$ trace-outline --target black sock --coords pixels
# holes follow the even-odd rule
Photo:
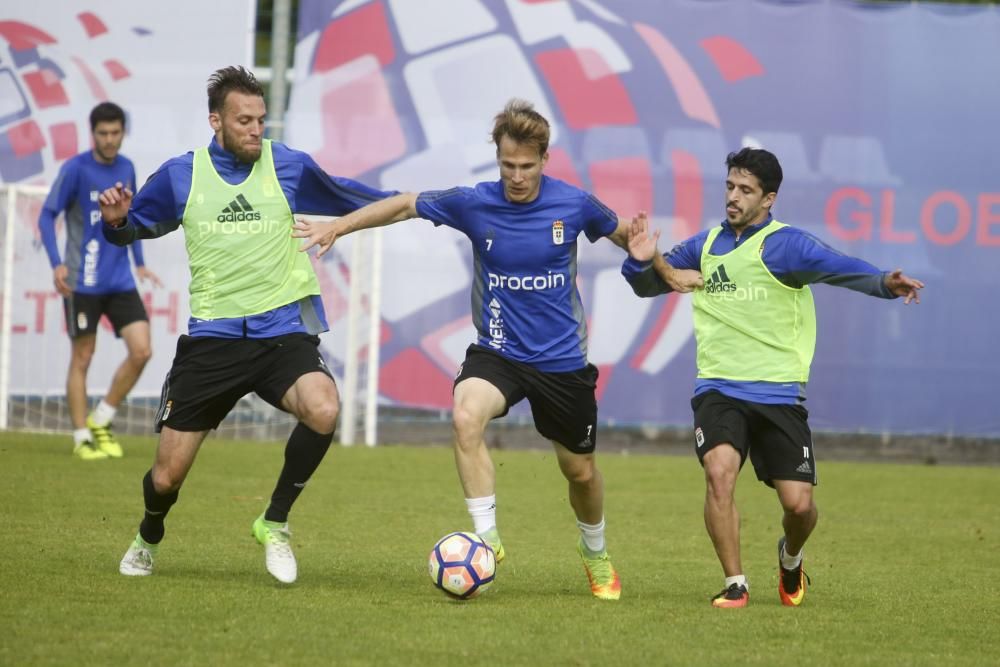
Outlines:
[[[140,535],[144,541],[150,544],[158,544],[162,539],[165,531],[164,520],[172,505],[177,501],[179,492],[175,491],[165,495],[160,495],[155,490],[150,469],[145,475],[142,482],[145,507],[145,514],[139,528]]]
[[[288,513],[307,482],[321,462],[329,447],[334,433],[318,434],[300,422],[292,432],[286,445],[284,465],[264,516],[265,520],[283,523],[287,521]]]

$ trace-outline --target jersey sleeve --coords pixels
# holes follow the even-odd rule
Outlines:
[[[468,207],[472,189],[463,187],[456,187],[446,190],[426,191],[419,194],[416,201],[416,209],[419,217],[431,221],[435,226],[444,225],[466,233],[467,222],[471,217],[464,214]]]
[[[40,213],[38,224],[40,236],[52,269],[62,263],[56,236],[56,219],[68,206],[77,193],[78,173],[74,159],[63,164],[46,198]]]
[[[763,260],[770,271],[783,283],[796,288],[810,284],[823,283],[846,288],[872,296],[889,299],[896,298],[885,286],[884,279],[885,273],[867,261],[847,255],[833,248],[811,233],[792,227],[785,227],[766,240],[763,252]]]
[[[618,228],[618,215],[591,194],[585,192],[582,205],[583,213],[583,230],[588,239],[592,243],[603,237],[608,236]]]
[[[172,231],[181,226],[188,195],[191,188],[193,153],[189,153],[184,156],[171,159],[155,171],[135,195],[124,225],[117,228],[111,227],[104,222],[102,231],[107,240],[116,245],[126,245],[138,239],[159,237]]]
[[[331,176],[320,167],[311,156],[304,152],[292,149],[280,143],[274,142],[272,148],[277,176],[293,213],[338,216],[344,215],[371,203],[399,193],[396,191],[382,191],[349,178]]]

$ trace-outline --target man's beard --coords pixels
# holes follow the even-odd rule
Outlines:
[[[119,150],[118,147],[109,148],[102,150],[100,146],[95,147],[95,151],[99,157],[100,160],[107,163],[113,162],[117,155]]]
[[[227,133],[224,126],[222,132],[223,142],[225,149],[234,154],[234,155],[240,163],[253,164],[260,158],[261,152],[261,148],[253,149],[245,149],[241,146],[239,141]]]

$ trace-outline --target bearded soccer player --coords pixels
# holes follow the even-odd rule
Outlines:
[[[454,453],[458,472],[475,529],[493,549],[499,562],[505,557],[496,522],[495,470],[483,437],[489,421],[505,415],[511,406],[527,398],[538,432],[553,443],[559,467],[568,482],[570,500],[580,532],[578,547],[595,598],[618,600],[622,585],[606,551],[603,479],[594,459],[597,436],[596,367],[587,361],[587,326],[576,282],[577,239],[583,234],[592,242],[605,237],[624,249],[628,226],[592,195],[544,174],[550,133],[548,121],[525,101],[513,100],[495,118],[492,134],[501,179],[468,187],[399,195],[376,203],[334,222],[297,221],[296,236],[307,239],[306,248],[318,245],[321,255],[341,236],[359,230],[418,217],[462,231],[471,242],[476,274],[473,280],[472,317],[478,333],[455,380],[453,398]],[[697,272],[672,272],[672,288],[687,291],[701,281]]]
[[[136,182],[133,163],[120,153],[126,122],[124,110],[114,103],[104,102],[91,109],[90,120],[93,148],[69,159],[61,168],[42,209],[38,222],[40,234],[52,267],[54,287],[64,299],[67,332],[71,340],[71,357],[67,380],[67,402],[73,429],[74,455],[86,461],[123,457],[123,450],[110,428],[121,403],[138,380],[151,355],[150,330],[147,314],[132,274],[127,250],[108,243],[101,233],[98,195],[119,181],[131,186]],[[115,371],[108,391],[88,416],[87,409],[87,376],[95,350],[98,325],[102,316],[106,316],[114,328],[115,335],[125,341],[127,356]],[[131,246],[137,277],[156,286],[161,285],[158,277],[145,267],[141,244]],[[56,218],[65,211],[66,244],[65,257],[60,257],[56,236]]]
[[[238,66],[215,71],[208,83],[209,123],[215,135],[209,145],[165,162],[134,197],[121,183],[100,195],[105,236],[114,243],[125,244],[183,228],[191,272],[189,334],[180,337],[173,364],[165,382],[155,424],[160,436],[153,466],[142,480],[145,514],[136,536],[119,565],[124,575],[151,575],[166,517],[206,435],[220,423],[241,397],[252,392],[299,420],[286,444],[284,464],[266,510],[252,524],[252,534],[264,547],[266,568],[279,582],[293,583],[298,575],[287,522],[289,511],[330,446],[339,412],[338,391],[320,353],[318,334],[328,329],[318,282],[308,256],[298,252],[299,242],[292,238],[293,213],[342,215],[387,195],[350,180],[328,176],[308,155],[263,138],[265,113],[263,90],[253,74]]]
[[[668,279],[677,269],[698,269],[705,277],[705,286],[693,296],[698,371],[693,400],[696,452],[704,470],[706,485],[704,521],[725,576],[725,588],[711,600],[716,608],[746,607],[750,588],[741,563],[738,513],[733,496],[738,475],[748,456],[760,481],[775,489],[783,512],[783,536],[778,540],[779,598],[784,606],[799,606],[804,600],[808,578],[803,569],[803,546],[816,525],[818,514],[812,491],[817,481],[816,460],[805,406],[805,390],[815,345],[816,319],[809,283],[827,283],[885,299],[904,297],[904,303],[918,302],[923,283],[895,271],[882,271],[867,262],[841,254],[808,233],[773,219],[771,212],[783,175],[778,159],[766,150],[746,148],[727,156],[726,221],[683,242],[663,256],[656,249],[657,233],[650,235],[646,218],[639,216],[629,228],[629,256],[622,271],[638,296],[653,296],[671,291]]]

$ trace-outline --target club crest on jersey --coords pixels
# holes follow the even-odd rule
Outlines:
[[[556,220],[552,226],[552,236],[553,244],[560,245],[564,243],[564,223],[560,220]]]

